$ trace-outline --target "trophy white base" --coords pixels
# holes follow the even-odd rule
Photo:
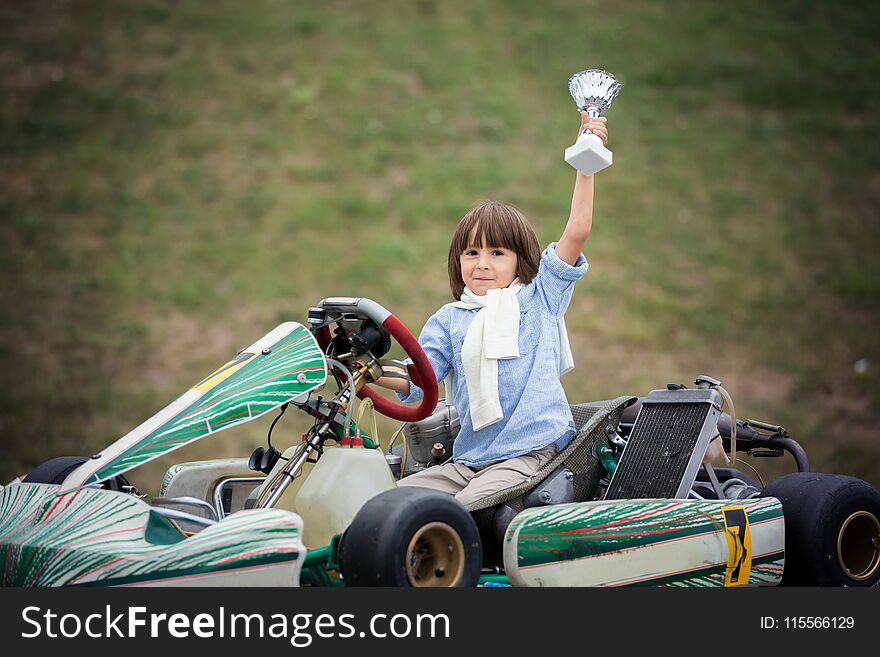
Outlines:
[[[592,175],[612,164],[613,154],[602,142],[598,135],[584,134],[576,143],[565,150],[564,160],[585,175]]]

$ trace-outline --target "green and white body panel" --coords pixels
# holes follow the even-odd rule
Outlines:
[[[327,375],[324,357],[313,335],[303,326],[295,322],[286,322],[277,327],[167,406],[70,474],[62,485],[61,491],[70,491],[89,484],[104,481],[181,447],[217,432],[257,418],[324,385]]]
[[[689,500],[622,500],[576,503],[526,509],[514,518],[506,533],[503,546],[505,568],[512,584],[519,586],[703,586],[776,585],[781,580],[784,563],[784,521],[781,503],[775,497],[741,501]]]
[[[57,485],[18,483],[0,489],[0,584],[9,586],[297,586],[305,553],[302,541],[302,520],[296,514],[276,509],[253,510],[236,513],[188,538],[140,499],[128,494],[86,487],[63,495]]]

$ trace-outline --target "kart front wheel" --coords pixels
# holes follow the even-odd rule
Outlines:
[[[482,557],[479,533],[474,521],[463,505],[447,494],[423,488],[405,487],[387,491],[373,498],[362,507],[341,539],[339,561],[345,584],[351,586],[454,587],[475,586],[479,579]]]
[[[58,485],[62,484],[67,476],[91,458],[86,456],[64,456],[51,459],[35,467],[24,479],[24,483],[38,483]],[[123,475],[118,475],[103,482],[102,488],[119,491],[130,485]]]
[[[54,458],[37,466],[24,478],[23,482],[30,483],[61,484],[71,472],[90,459],[86,456],[63,456]]]
[[[798,472],[781,477],[768,485],[762,493],[762,497],[776,497],[782,502],[785,524],[785,565],[781,585],[806,586],[876,586],[880,580],[880,492],[866,482],[853,477],[820,473]]]

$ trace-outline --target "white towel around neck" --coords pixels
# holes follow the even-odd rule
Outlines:
[[[498,391],[498,360],[519,357],[518,345],[520,310],[517,292],[523,287],[517,278],[508,287],[489,290],[485,296],[478,296],[465,286],[461,300],[449,305],[469,309],[480,307],[466,333],[462,348],[462,360],[470,404],[470,415],[475,431],[500,421],[503,417]],[[560,376],[574,368],[574,362],[563,317],[558,322],[560,342]],[[446,393],[449,397],[452,389],[447,380]]]

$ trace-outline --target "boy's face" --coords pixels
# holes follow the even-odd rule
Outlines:
[[[479,296],[485,295],[488,290],[508,287],[513,281],[516,276],[518,256],[514,251],[500,247],[489,247],[484,243],[480,246],[468,246],[460,256],[460,262],[463,281],[472,292]]]

